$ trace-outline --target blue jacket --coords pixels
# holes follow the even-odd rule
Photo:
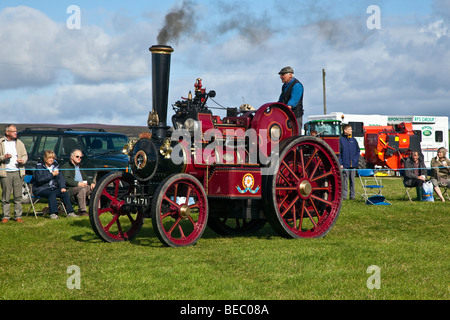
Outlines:
[[[358,143],[354,137],[349,138],[343,134],[339,139],[340,150],[339,161],[342,166],[347,169],[352,168],[357,168],[360,155],[360,149]]]
[[[43,190],[48,189],[59,189],[66,188],[66,182],[61,171],[59,173],[57,176],[53,176],[51,172],[41,163],[37,163],[36,169],[33,173],[33,177],[32,181],[33,187],[33,192],[36,196]],[[54,161],[54,165],[57,167],[58,165],[56,161]],[[50,183],[51,181],[53,181],[51,186]]]

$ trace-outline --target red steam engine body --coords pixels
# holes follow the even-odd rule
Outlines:
[[[153,228],[163,245],[176,247],[196,244],[207,226],[221,235],[239,235],[257,231],[268,221],[274,230],[283,237],[294,238],[323,237],[331,229],[339,215],[342,200],[341,193],[341,170],[334,151],[323,141],[311,136],[300,136],[295,117],[289,106],[279,103],[266,103],[256,110],[245,108],[228,108],[227,116],[222,119],[211,112],[206,103],[216,95],[214,91],[206,92],[199,78],[194,85],[194,92],[173,105],[175,112],[172,118],[173,127],[167,125],[167,106],[171,55],[174,50],[169,46],[157,45],[150,48],[152,55],[152,76],[153,108],[148,117],[149,132],[141,134],[139,140],[128,144],[130,173],[116,172],[108,175],[98,182],[91,198],[89,213],[92,227],[101,239],[108,242],[129,240],[137,235],[146,217],[152,219]]]

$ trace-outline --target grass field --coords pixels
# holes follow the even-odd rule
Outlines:
[[[324,239],[302,240],[283,239],[274,232],[268,224],[256,234],[242,237],[220,237],[208,228],[196,246],[175,249],[163,247],[153,231],[150,219],[146,221],[142,230],[134,241],[119,243],[104,243],[97,238],[92,229],[88,217],[66,218],[56,220],[30,215],[22,225],[12,221],[0,226],[0,299],[93,300],[111,299],[190,300],[206,299],[211,300],[272,300],[353,299],[360,300],[429,299],[446,300],[450,298],[449,277],[450,273],[449,248],[450,202],[442,203],[438,201],[433,203],[402,200],[404,189],[399,178],[383,178],[384,192],[392,206],[370,206],[356,200],[344,201],[339,219],[333,228]],[[371,266],[377,266],[380,288],[370,289],[367,284],[369,278],[376,274],[367,269]],[[71,266],[79,267],[79,289],[68,289],[74,284]],[[29,205],[24,205],[24,212],[28,210]]]

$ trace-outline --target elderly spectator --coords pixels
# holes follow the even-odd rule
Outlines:
[[[2,189],[2,200],[3,216],[2,223],[7,223],[10,218],[10,202],[11,192],[14,196],[14,201],[15,221],[23,224],[22,215],[22,194],[23,178],[25,174],[24,166],[28,159],[28,156],[24,145],[17,137],[17,128],[13,125],[7,125],[5,128],[5,136],[0,139],[0,181]]]
[[[81,163],[83,155],[80,149],[76,149],[71,152],[71,156],[70,161],[66,163],[61,167],[63,175],[66,181],[66,184],[69,189],[70,194],[77,198],[78,203],[79,207],[78,215],[87,215],[87,207],[86,203],[87,199],[90,195],[92,190],[94,189],[95,185],[88,177],[85,171],[81,170]]]

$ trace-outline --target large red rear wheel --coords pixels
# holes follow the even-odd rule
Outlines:
[[[188,174],[178,173],[167,177],[158,187],[155,193],[152,204],[152,219],[153,227],[158,237],[163,244],[167,246],[175,247],[192,245],[196,243],[203,233],[207,225],[208,213],[208,203],[205,190],[200,182],[194,177]]]
[[[134,177],[130,174],[122,172],[116,172],[107,175],[98,183],[91,196],[89,210],[89,214],[91,225],[99,238],[107,242],[115,242],[129,240],[136,236],[143,224],[143,216],[142,212],[129,212],[123,208],[125,197],[131,193]]]
[[[325,236],[337,220],[340,210],[342,201],[341,190],[341,172],[339,163],[333,150],[323,141],[314,137],[305,136],[292,138],[282,141],[277,159],[272,159],[272,174],[266,176],[264,190],[265,194],[263,198],[265,202],[264,208],[267,219],[271,225],[280,235],[290,238],[317,238]]]

